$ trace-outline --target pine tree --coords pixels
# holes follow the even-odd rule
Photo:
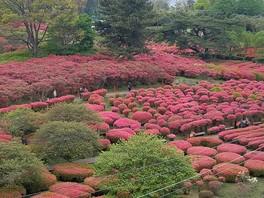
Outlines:
[[[101,35],[105,38],[104,43],[110,50],[114,54],[120,56],[125,56],[131,58],[138,53],[146,52],[145,44],[146,38],[146,27],[150,24],[153,17],[153,6],[151,2],[146,0],[100,0],[100,13],[102,16],[101,20],[97,24],[97,29]]]

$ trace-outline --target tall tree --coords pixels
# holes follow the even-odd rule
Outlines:
[[[28,47],[31,51],[33,55],[37,55],[38,53],[40,43],[44,41],[50,22],[56,18],[62,15],[66,16],[73,14],[77,11],[77,7],[75,3],[71,0],[36,0],[32,1],[24,0],[0,0],[0,8],[1,30],[8,32],[16,39],[24,42]]]
[[[147,26],[151,23],[152,19],[152,14],[153,6],[150,1],[142,0],[104,0],[100,0],[100,11],[102,15],[102,19],[101,22],[97,23],[97,29],[105,39],[105,43],[108,48],[117,55],[124,55],[127,57],[131,58],[134,54],[144,52],[146,51],[145,47],[146,35],[147,31],[146,30]]]
[[[97,20],[99,16],[99,0],[88,0],[86,6],[86,12],[95,20]]]
[[[224,20],[215,18],[210,16],[180,12],[181,13],[174,13],[171,21],[163,27],[162,32],[163,37],[165,40],[178,45],[183,48],[189,48],[200,54],[205,58],[209,58],[209,52],[218,53],[226,51],[230,43],[230,40],[226,32],[231,29],[237,29],[236,25],[236,21],[228,19]]]

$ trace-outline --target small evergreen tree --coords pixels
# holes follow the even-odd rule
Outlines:
[[[102,20],[97,23],[97,29],[105,39],[105,45],[116,55],[122,55],[131,58],[134,54],[139,53],[146,52],[145,44],[146,38],[146,29],[152,20],[153,6],[151,2],[146,0],[107,0],[100,0],[100,12],[102,16]]]

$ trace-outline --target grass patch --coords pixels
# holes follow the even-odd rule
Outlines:
[[[218,198],[263,198],[264,196],[264,187],[263,189],[264,183],[264,178],[258,178],[258,182],[255,184],[253,184],[247,183],[242,186],[237,184],[229,183],[225,183],[222,189],[220,190]]]

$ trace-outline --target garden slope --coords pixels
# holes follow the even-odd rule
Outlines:
[[[7,106],[9,102],[15,102],[25,98],[30,99],[37,100],[46,96],[51,93],[53,89],[56,89],[58,94],[62,95],[76,92],[80,87],[84,85],[90,90],[97,89],[100,87],[109,87],[126,85],[128,81],[132,81],[133,83],[148,84],[159,82],[165,82],[169,83],[173,81],[175,75],[179,75],[189,77],[208,76],[217,79],[228,79],[233,78],[238,79],[242,78],[251,79],[256,79],[251,71],[243,71],[235,69],[226,71],[218,71],[211,68],[203,61],[192,58],[187,58],[160,50],[155,48],[152,55],[137,55],[133,61],[119,61],[108,56],[99,55],[87,56],[73,55],[75,56],[59,56],[51,55],[45,58],[32,59],[22,63],[14,62],[0,65],[0,106]]]

